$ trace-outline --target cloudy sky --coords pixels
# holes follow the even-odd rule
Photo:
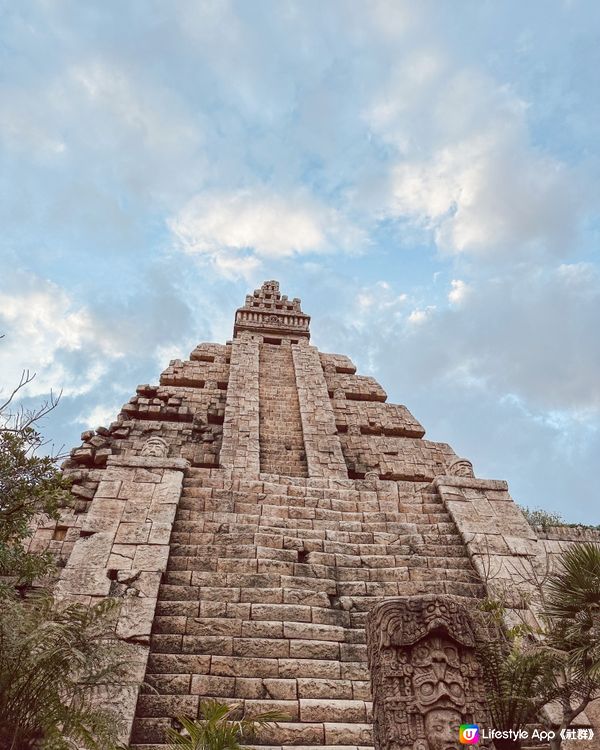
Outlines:
[[[363,372],[377,376],[393,401],[407,404],[433,439],[445,441],[473,461],[478,476],[507,479],[517,502],[562,513],[567,520],[600,523],[597,477],[600,454],[600,156],[600,7],[595,0],[438,1],[206,0],[22,0],[2,5],[0,82],[1,194],[0,381],[6,390],[27,366],[38,373],[27,396],[38,400],[52,388],[64,390],[60,406],[43,428],[58,445],[75,446],[83,429],[109,423],[139,383],[155,382],[170,358],[185,357],[198,341],[224,341],[230,337],[234,310],[263,279],[275,278],[313,317],[313,342],[323,350],[349,354]]]

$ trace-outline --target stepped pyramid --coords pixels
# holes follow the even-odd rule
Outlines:
[[[349,357],[321,352],[310,344],[310,317],[302,311],[300,301],[281,295],[277,281],[267,281],[236,311],[232,342],[197,345],[187,361],[172,360],[156,385],[141,385],[110,427],[87,431],[63,469],[74,481],[75,506],[57,523],[41,524],[32,540],[32,549],[52,549],[65,560],[57,595],[89,603],[107,596],[123,597],[116,634],[130,645],[132,684],[111,698],[125,719],[124,740],[140,750],[165,747],[166,733],[180,715],[197,717],[200,701],[212,697],[241,706],[249,712],[278,708],[290,719],[262,732],[258,741],[273,748],[368,748],[373,745],[371,693],[365,641],[365,619],[371,607],[389,597],[433,593],[451,594],[471,603],[487,593],[491,549],[497,581],[516,581],[521,570],[557,550],[558,541],[535,534],[509,496],[505,482],[475,478],[469,461],[459,458],[447,444],[426,440],[424,429],[405,406],[387,403],[385,391],[373,378],[359,375]],[[526,606],[515,597],[514,608]]]

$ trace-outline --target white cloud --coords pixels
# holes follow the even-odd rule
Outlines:
[[[201,256],[210,261],[226,276],[248,276],[257,269],[261,261],[312,253],[328,253],[338,250],[355,252],[366,240],[362,232],[351,225],[343,215],[335,209],[323,206],[303,192],[286,196],[260,189],[198,195],[186,204],[180,212],[169,221],[169,226],[182,250],[187,253]]]
[[[22,288],[17,292],[0,291],[0,332],[5,333],[5,338],[0,341],[0,359],[4,390],[8,390],[18,382],[22,371],[28,369],[36,374],[35,379],[21,395],[37,396],[62,389],[65,396],[75,396],[87,393],[105,374],[111,362],[123,356],[123,352],[116,346],[110,334],[85,306],[75,306],[67,293],[55,284],[40,279],[21,277],[13,280],[14,285]]]
[[[404,293],[397,294],[391,289],[391,285],[385,281],[378,281],[375,284],[363,287],[357,292],[356,299],[360,313],[368,313],[374,310],[383,311],[383,310],[396,312],[402,309],[405,303],[408,299],[408,295]]]
[[[453,279],[451,282],[451,289],[448,295],[449,302],[457,305],[462,303],[470,292],[470,287],[463,280],[457,279]]]
[[[429,306],[424,309],[416,309],[412,311],[408,316],[408,323],[415,325],[420,325],[425,323],[429,318],[435,309],[435,306]]]
[[[71,100],[84,98],[93,109],[101,114],[104,121],[109,127],[109,132],[119,130],[121,139],[128,133],[134,133],[148,148],[165,150],[169,153],[195,148],[200,144],[202,136],[198,121],[185,116],[180,103],[168,90],[157,87],[149,91],[131,76],[125,68],[121,68],[104,60],[84,61],[71,68],[65,81],[56,82],[55,96],[60,93],[61,86]]]
[[[423,383],[449,390],[458,384],[482,388],[499,398],[510,396],[519,399],[530,412],[563,413],[571,420],[590,422],[597,419],[600,412],[600,339],[597,334],[600,323],[600,275],[590,264],[562,264],[554,268],[542,269],[523,266],[512,272],[490,278],[479,277],[464,293],[464,286],[454,284],[449,294],[456,293],[460,300],[447,306],[428,305],[422,298],[407,317],[408,326],[388,326],[385,313],[379,307],[363,311],[363,326],[369,330],[380,332],[365,344],[378,350],[377,360],[390,372],[401,371],[409,389]],[[410,369],[404,366],[410,360]]]
[[[567,251],[569,240],[577,233],[572,177],[564,166],[552,159],[534,154],[515,141],[515,134],[494,131],[442,148],[426,161],[412,160],[399,164],[394,168],[392,205],[394,213],[408,216],[434,232],[436,242],[441,249],[451,253],[467,253],[475,255],[502,254],[514,255],[522,252],[524,246],[543,247],[560,254]]]
[[[439,49],[432,51],[422,47],[411,57],[398,63],[365,115],[373,132],[397,151],[392,165],[387,215],[406,219],[432,234],[437,245],[443,252],[484,257],[513,257],[542,250],[558,256],[570,252],[588,204],[579,184],[580,176],[557,158],[537,150],[530,142],[527,118],[528,106],[511,89],[474,70],[462,69]]]
[[[114,403],[102,404],[96,404],[89,410],[81,412],[73,421],[73,423],[84,426],[88,429],[94,429],[100,426],[107,426],[114,421],[120,410],[122,402],[115,401]]]

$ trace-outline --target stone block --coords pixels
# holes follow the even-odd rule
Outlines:
[[[140,523],[121,522],[117,530],[115,541],[120,544],[144,544],[148,542],[152,525],[150,522]]]
[[[135,552],[132,564],[134,568],[144,571],[162,571],[166,570],[170,548],[166,545],[138,545]]]
[[[149,638],[152,629],[154,613],[156,604],[156,599],[137,597],[130,597],[124,599],[119,612],[116,631],[117,636],[124,639],[140,639],[145,637]]]
[[[86,568],[106,569],[114,538],[114,534],[110,532],[99,532],[85,537],[81,537],[76,540],[67,563],[68,568],[88,569]]]
[[[234,695],[236,679],[233,677],[225,677],[201,674],[203,675],[193,675],[191,679],[191,694],[212,697],[229,697]]]
[[[334,720],[341,722],[362,723],[366,722],[366,709],[364,701],[328,699],[300,699],[300,716],[303,722],[330,722]]]
[[[262,682],[266,695],[271,698],[277,700],[296,700],[298,696],[297,683],[296,679],[264,679]]]
[[[95,498],[117,498],[121,487],[121,480],[101,480],[95,494]]]
[[[104,569],[97,570],[93,569],[65,568],[57,585],[57,594],[60,596],[71,594],[82,596],[108,596],[110,589],[110,582]]]

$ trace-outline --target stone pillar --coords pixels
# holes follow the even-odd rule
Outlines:
[[[128,685],[112,689],[102,703],[114,706],[126,724],[121,740],[124,744],[129,741],[139,688],[144,678],[149,649],[151,631],[162,573],[167,567],[171,531],[182,488],[183,474],[189,463],[182,459],[172,459],[152,454],[135,457],[110,457],[87,514],[82,519],[80,533],[56,587],[56,598],[90,604],[109,596],[122,598],[116,621],[116,635],[126,643],[128,671]]]
[[[315,347],[306,345],[292,345],[292,352],[298,395],[309,477],[320,477],[348,479],[348,473],[336,428],[335,419],[318,351]]]
[[[475,647],[478,636],[473,619],[459,597],[433,595],[386,599],[372,609],[367,620],[368,657],[372,680],[374,736],[374,750],[461,750],[459,731],[460,724],[477,724],[489,726],[481,668],[475,656]],[[490,747],[486,741],[480,741],[478,748]]]
[[[241,332],[232,344],[229,379],[223,426],[223,439],[220,456],[220,465],[226,469],[240,471],[257,477],[260,471],[259,432],[259,342],[246,332]]]

